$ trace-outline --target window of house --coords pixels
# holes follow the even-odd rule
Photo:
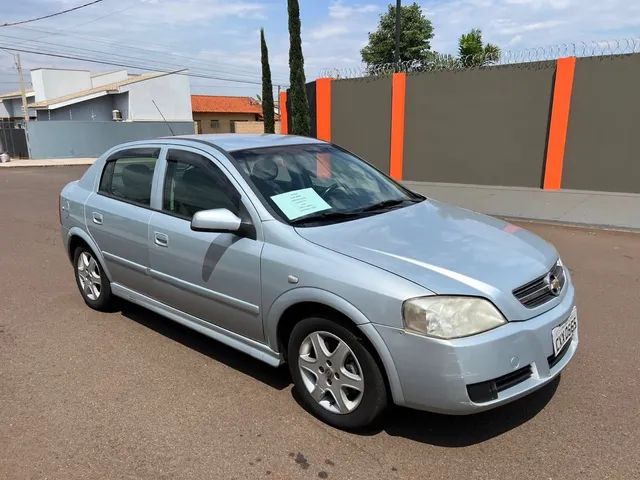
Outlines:
[[[213,129],[219,129],[220,125],[219,120],[215,119],[212,119],[210,122],[210,127]]]
[[[167,212],[184,218],[189,219],[198,211],[221,208],[225,208],[238,214],[240,203],[240,195],[223,172],[206,158],[191,152],[180,150],[170,150],[167,154],[167,169],[164,183],[163,198],[163,210]]]
[[[99,190],[102,194],[146,207],[150,206],[151,189],[154,170],[160,149],[146,149],[142,148],[122,151],[115,154],[107,160],[100,182]]]

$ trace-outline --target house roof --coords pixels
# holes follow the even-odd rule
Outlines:
[[[202,113],[249,113],[262,114],[262,106],[258,101],[250,97],[220,96],[198,95],[191,95],[192,111]]]
[[[0,94],[0,99],[7,99],[17,97],[21,97],[21,91],[16,91],[3,94]],[[27,97],[34,96],[34,93],[35,94],[33,90],[27,90],[25,93]]]
[[[97,87],[76,92],[63,96],[29,104],[29,108],[44,108],[63,103],[77,103],[71,101],[76,100],[81,101],[88,96],[100,96],[95,94],[118,93],[120,87],[162,76],[167,75],[164,71],[160,73],[154,73],[138,75],[122,81],[101,85]]]

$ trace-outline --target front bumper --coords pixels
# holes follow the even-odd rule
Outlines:
[[[577,329],[566,350],[554,359],[551,331],[568,318],[574,305],[574,288],[569,280],[565,294],[560,304],[545,313],[526,321],[513,322],[481,334],[453,340],[441,340],[408,333],[401,329],[380,325],[374,326],[387,346],[398,374],[404,400],[402,405],[417,409],[449,414],[469,414],[493,408],[526,395],[548,383],[567,365],[575,353],[578,343]],[[511,375],[515,381],[502,384],[504,388],[497,392],[494,399],[474,402],[469,395],[468,386],[507,377],[517,371],[522,374]]]

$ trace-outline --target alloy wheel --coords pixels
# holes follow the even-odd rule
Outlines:
[[[79,255],[76,267],[79,281],[82,292],[89,300],[94,301],[98,300],[100,296],[102,284],[101,279],[100,270],[97,262],[89,252],[84,251]]]
[[[365,384],[362,369],[359,362],[351,348],[342,340],[334,334],[324,331],[317,331],[309,334],[302,342],[299,351],[299,359],[298,364],[304,385],[311,396],[317,403],[330,412],[340,414],[348,414],[357,408],[363,397]]]

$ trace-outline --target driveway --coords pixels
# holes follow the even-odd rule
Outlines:
[[[638,479],[640,474],[640,235],[528,223],[523,225],[553,242],[572,271],[577,290],[581,343],[578,353],[559,380],[529,397],[493,411],[466,417],[450,417],[396,408],[388,412],[379,428],[359,434],[341,432],[324,425],[303,411],[297,403],[285,368],[275,369],[131,304],[114,313],[96,313],[84,305],[75,285],[71,266],[63,251],[58,229],[57,194],[65,183],[80,176],[86,167],[0,169],[0,479],[140,478],[223,479],[364,479],[393,478]]]

